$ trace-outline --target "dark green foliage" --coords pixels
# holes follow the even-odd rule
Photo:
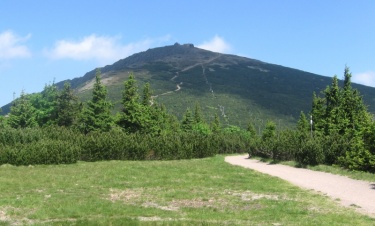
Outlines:
[[[14,146],[4,146],[0,148],[0,164],[24,165],[39,164],[63,164],[76,163],[80,156],[80,148],[71,144],[71,143],[67,141],[51,140],[45,139],[40,141],[31,143],[23,144],[18,144]]]
[[[249,122],[247,128],[247,133],[248,131],[251,137],[256,137],[257,135],[256,130],[253,123],[251,122]]]
[[[71,88],[70,83],[66,82],[64,85],[63,89],[59,92],[57,99],[56,109],[57,115],[56,123],[60,126],[69,127],[73,125],[76,121],[79,113],[81,109],[81,105],[79,104],[78,99]]]
[[[200,124],[198,123],[202,123],[204,122],[202,114],[202,111],[199,103],[197,101],[195,105],[194,115],[194,119],[195,123]]]
[[[263,131],[262,136],[262,140],[266,141],[269,140],[274,139],[276,136],[276,124],[272,121],[268,121],[266,124],[265,130]]]
[[[13,107],[12,105],[11,110],[8,121],[9,125],[14,128],[22,128],[33,127],[37,125],[36,116],[36,111],[34,107],[32,105],[30,101],[28,96],[22,91],[21,94],[20,98],[19,98],[13,102]]]
[[[317,138],[308,138],[300,143],[298,149],[295,154],[295,160],[300,164],[303,166],[306,165],[315,165],[320,164],[324,162],[324,155],[322,142]]]
[[[81,156],[81,145],[82,138],[80,134],[63,128],[55,127],[46,127],[44,128],[37,128],[15,129],[9,128],[5,129],[0,132],[0,164],[26,165],[35,164],[60,164],[75,163]]]
[[[128,134],[114,130],[107,133],[92,133],[88,134],[82,148],[82,159],[87,161],[110,160],[138,160],[165,159],[169,160],[174,159],[181,159],[200,158],[212,156],[218,153],[228,153],[243,152],[248,146],[245,141],[237,142],[242,139],[248,140],[237,134],[223,140],[224,136],[210,135],[206,135],[194,132],[185,132],[169,134],[164,134],[157,136],[147,135],[138,133]],[[226,141],[226,145],[223,145],[223,141]]]
[[[92,131],[101,131],[105,132],[110,130],[113,126],[114,122],[113,118],[111,114],[111,109],[113,105],[107,99],[107,90],[105,86],[101,82],[101,76],[100,71],[101,70],[97,69],[96,80],[94,85],[92,97],[91,101],[88,101],[86,106],[81,113],[79,120],[79,124],[78,126],[81,131],[86,134]]]
[[[310,131],[310,126],[308,121],[304,113],[302,112],[301,111],[300,117],[297,123],[297,129],[299,133],[300,139],[302,140],[306,139],[309,135]]]
[[[45,85],[44,90],[40,93],[35,94],[31,95],[31,100],[32,104],[36,109],[36,118],[39,125],[40,126],[51,125],[55,123],[56,123],[57,113],[57,103],[58,91],[56,86],[54,83],[47,85]]]
[[[189,109],[191,108],[187,108],[181,124],[181,127],[183,131],[190,131],[192,130],[195,123],[195,119],[191,110]]]
[[[211,124],[211,129],[213,133],[219,133],[221,131],[221,127],[220,120],[217,114],[215,114],[214,119],[214,120]]]
[[[258,136],[253,123],[249,123],[246,130],[238,126],[229,124],[229,117],[224,115],[224,106],[218,105],[227,125],[222,130],[217,112],[211,115],[211,127],[206,123],[200,106],[197,101],[193,113],[188,106],[183,119],[180,123],[175,116],[170,114],[163,104],[157,105],[151,97],[152,91],[149,84],[145,82],[142,101],[138,93],[137,82],[132,73],[124,84],[121,114],[117,115],[117,128],[112,123],[111,104],[107,99],[107,89],[101,82],[100,71],[97,72],[92,98],[82,112],[78,124],[76,124],[81,107],[69,84],[65,84],[64,89],[57,93],[56,86],[46,86],[43,94],[23,95],[15,101],[13,113],[8,120],[3,118],[0,133],[0,164],[8,163],[17,165],[74,163],[78,160],[90,161],[111,160],[129,160],[180,159],[201,158],[220,154],[245,152],[254,155],[281,160],[296,160],[300,165],[317,164],[337,164],[353,170],[375,171],[375,123],[368,112],[358,91],[351,87],[349,70],[345,68],[344,88],[340,87],[337,77],[333,78],[332,85],[328,86],[321,97],[313,95],[312,112],[313,128],[309,122],[309,118],[301,111],[296,130],[278,131],[274,122],[269,121],[263,126],[263,120],[256,115],[249,120],[255,123],[259,132],[264,127],[262,134]],[[6,121],[14,128],[7,127]],[[43,127],[34,127],[37,123]],[[212,105],[206,108],[215,109]],[[49,126],[56,124],[61,127]]]
[[[375,123],[363,102],[361,97],[358,91],[352,88],[350,79],[351,75],[348,68],[345,68],[343,88],[339,86],[339,82],[336,76],[333,78],[331,86],[328,86],[323,93],[323,97],[318,97],[314,92],[312,104],[312,128],[305,114],[301,112],[296,131],[288,131],[276,132],[276,127],[274,123],[267,123],[266,127],[263,131],[261,139],[255,139],[250,146],[249,155],[253,154],[264,157],[271,158],[275,160],[295,160],[301,165],[332,164],[337,164],[349,169],[375,172]]]
[[[371,164],[375,154],[371,153],[372,145],[367,145],[373,142],[371,133],[373,121],[358,91],[351,86],[351,74],[347,66],[344,72],[344,83],[342,88],[340,87],[336,76],[333,78],[331,86],[328,86],[324,92],[324,98],[317,97],[314,93],[312,113],[314,121],[314,137],[322,137],[324,150],[324,163],[331,164],[339,164],[350,169],[371,171],[374,167]],[[311,164],[315,164],[319,161],[312,160]]]
[[[149,119],[148,109],[146,109],[147,106],[142,105],[139,101],[139,96],[136,81],[133,74],[131,74],[128,79],[124,84],[124,89],[122,93],[122,105],[123,105],[121,113],[117,121],[117,124],[126,131],[133,133],[139,131],[144,131],[147,126]]]
[[[285,130],[279,132],[276,140],[276,144],[274,146],[273,155],[273,159],[276,160],[293,160],[300,144],[300,141],[298,131],[292,130]]]
[[[325,109],[325,99],[317,96],[315,92],[313,93],[312,108],[311,114],[313,117],[313,128],[315,133],[319,133],[324,132],[325,124],[326,124]]]
[[[121,130],[112,130],[108,132],[95,131],[85,135],[71,129],[62,127],[45,127],[39,128],[16,129],[10,128],[0,131],[0,164],[28,165],[39,164],[60,164],[73,163],[79,160],[89,161],[112,160],[151,160],[156,159],[160,160],[202,158],[217,154],[234,153],[241,153],[249,150],[251,141],[250,136],[246,131],[230,132],[214,134],[208,134],[198,133],[194,131],[189,132],[167,133],[157,135],[137,133],[125,133]]]
[[[193,131],[206,135],[211,134],[212,132],[210,126],[208,124],[202,122],[194,124],[192,130],[193,128]]]
[[[142,103],[144,106],[150,106],[152,102],[152,92],[150,86],[149,82],[148,84],[147,82],[144,86],[143,90],[143,94]]]
[[[267,158],[277,158],[277,154],[275,154],[277,150],[277,142],[276,125],[273,121],[268,121],[260,139],[256,139],[256,147],[251,151],[251,155],[252,154]]]

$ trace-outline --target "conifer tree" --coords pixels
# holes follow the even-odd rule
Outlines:
[[[195,124],[196,123],[203,123],[203,120],[201,108],[199,103],[197,101],[195,104],[194,117]]]
[[[79,121],[79,126],[81,131],[85,133],[92,131],[98,131],[107,132],[112,128],[113,124],[113,118],[111,114],[111,110],[112,106],[111,102],[107,100],[107,91],[106,87],[102,84],[101,79],[101,73],[99,68],[96,72],[95,83],[93,89],[92,99],[86,103],[87,105],[82,112]]]
[[[22,91],[20,96],[21,97],[14,101],[10,111],[8,122],[11,127],[16,128],[20,128],[33,127],[37,125],[35,110],[35,108],[34,108],[29,100],[28,96]]]
[[[133,132],[142,131],[148,126],[146,126],[148,119],[146,118],[150,115],[144,111],[145,109],[143,105],[139,101],[139,97],[138,90],[135,78],[133,74],[130,74],[129,78],[124,84],[124,89],[122,93],[122,111],[118,119],[117,124],[124,129],[129,132]]]
[[[269,141],[275,138],[276,136],[276,124],[272,121],[268,121],[266,124],[265,128],[262,134],[262,140],[265,141]]]
[[[371,124],[371,118],[367,110],[367,108],[364,104],[361,96],[358,90],[352,88],[351,83],[351,78],[352,76],[350,72],[348,67],[346,67],[344,73],[344,86],[342,92],[342,100],[341,107],[343,112],[345,113],[342,127],[343,127],[344,134],[353,133],[350,130],[360,131],[361,130],[368,125]]]
[[[313,93],[312,108],[311,114],[313,117],[313,128],[316,133],[319,133],[324,131],[326,118],[325,113],[326,115],[325,107],[325,103],[326,103],[325,99],[317,96],[315,92]]]
[[[331,86],[327,87],[325,91],[324,90],[326,100],[325,127],[325,134],[340,133],[340,122],[341,122],[343,118],[343,113],[341,108],[340,110],[341,98],[341,94],[340,89],[338,84],[338,80],[337,76],[334,76],[332,82]]]
[[[188,131],[192,130],[195,123],[195,118],[194,118],[191,110],[189,109],[191,108],[187,108],[182,121],[181,126],[182,130],[187,131]]]
[[[57,115],[57,105],[58,91],[56,86],[53,81],[53,83],[48,85],[46,84],[43,90],[40,94],[35,97],[34,101],[32,101],[33,106],[36,108],[36,116],[39,126],[55,124],[56,123]]]
[[[66,82],[64,85],[63,89],[59,92],[57,99],[57,104],[56,108],[57,116],[56,122],[57,120],[57,125],[62,126],[68,127],[72,126],[75,122],[81,109],[81,105],[79,104],[78,99],[71,88],[70,83]]]
[[[301,111],[300,116],[300,117],[297,124],[297,128],[299,135],[300,139],[303,140],[307,138],[308,137],[309,129],[310,131],[310,126],[305,114]]]
[[[249,122],[247,126],[247,130],[252,138],[256,136],[256,131],[253,123],[251,122]]]
[[[345,67],[344,76],[344,82],[343,87],[339,87],[337,76],[334,77],[330,86],[323,92],[324,98],[317,97],[314,93],[312,113],[314,121],[314,130],[319,134],[323,134],[326,140],[325,145],[329,147],[326,151],[330,152],[325,154],[331,164],[339,160],[340,164],[351,169],[364,169],[370,167],[371,163],[360,160],[365,152],[368,158],[375,158],[375,153],[371,153],[372,146],[373,141],[369,141],[368,137],[373,137],[371,134],[373,121],[371,116],[363,102],[362,98],[357,90],[352,88],[351,81],[352,76],[348,67]]]
[[[151,98],[152,94],[151,87],[150,89],[150,84],[147,82],[144,86],[143,91],[143,95],[142,104],[145,106],[150,106],[152,102]]]
[[[218,115],[216,114],[215,113],[213,124],[212,122],[211,128],[212,132],[217,133],[219,133],[221,130],[220,120]]]

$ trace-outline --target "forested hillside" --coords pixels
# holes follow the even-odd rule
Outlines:
[[[296,160],[300,165],[334,164],[353,170],[375,172],[375,120],[363,102],[360,92],[352,87],[350,70],[345,67],[344,82],[341,86],[335,75],[331,84],[320,94],[313,93],[312,107],[310,123],[306,114],[301,112],[297,125],[287,129],[274,121],[268,119],[264,129],[258,126],[249,118],[245,129],[238,126],[228,124],[228,120],[223,122],[217,114],[211,119],[204,113],[199,102],[195,102],[194,108],[187,107],[181,120],[169,113],[166,106],[156,102],[151,85],[146,82],[139,91],[138,81],[132,73],[124,83],[121,92],[121,109],[116,114],[112,113],[113,103],[109,100],[107,87],[103,84],[100,69],[97,69],[90,99],[85,103],[80,102],[68,81],[59,91],[55,84],[47,85],[42,93],[29,95],[22,93],[20,98],[14,101],[9,116],[0,118],[0,164],[13,164],[17,165],[74,163],[79,160],[89,161],[112,160],[181,159],[201,158],[221,153],[247,152],[251,155],[255,155],[279,160]]]
[[[301,110],[307,113],[311,110],[312,93],[320,93],[330,84],[331,78],[325,77],[302,71],[239,56],[215,53],[197,48],[190,44],[181,45],[177,43],[174,45],[156,48],[132,55],[113,64],[101,68],[103,82],[108,88],[108,98],[114,104],[113,113],[118,112],[121,108],[121,92],[124,81],[128,79],[130,72],[134,75],[140,87],[149,82],[153,90],[152,94],[154,102],[166,105],[168,113],[175,115],[178,119],[182,119],[187,107],[194,108],[196,102],[199,102],[207,120],[213,120],[216,114],[225,125],[235,125],[245,129],[250,119],[258,129],[263,129],[267,120],[274,120],[279,125],[285,127],[293,126],[298,119]],[[59,89],[63,88],[65,82],[69,82],[80,100],[84,102],[90,99],[95,79],[95,70],[91,70],[82,77],[71,80],[63,81],[56,84]],[[370,112],[375,112],[375,88],[353,84],[353,87],[359,90],[363,96],[364,101]],[[2,108],[4,115],[10,111],[10,104]],[[342,69],[338,69],[339,76]]]

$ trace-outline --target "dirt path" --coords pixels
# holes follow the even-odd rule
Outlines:
[[[302,188],[315,190],[326,194],[334,199],[338,199],[343,206],[356,206],[358,211],[366,214],[372,217],[375,217],[375,183],[373,183],[352,179],[342,176],[321,172],[298,168],[295,168],[283,165],[265,163],[254,159],[247,159],[248,155],[243,155],[239,156],[229,156],[225,158],[225,161],[231,164],[240,166],[258,171],[267,174],[278,177]]]
[[[188,66],[182,69],[181,71],[175,73],[177,74],[169,80],[171,81],[175,81],[176,78],[178,78],[180,72],[184,72],[198,66],[202,66],[202,68],[204,64],[206,64],[210,63],[215,60],[222,56],[222,54],[218,54],[218,55],[208,60],[203,62],[197,63],[193,65]],[[177,92],[181,90],[181,85],[184,83],[180,82],[179,84],[176,84],[176,89],[172,91],[170,91],[163,93],[157,95],[151,96],[151,105],[155,104],[154,103],[154,99],[155,99],[160,96],[171,94],[175,92]],[[203,68],[203,72],[204,74],[204,70]]]

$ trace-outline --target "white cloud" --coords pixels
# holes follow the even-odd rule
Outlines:
[[[206,41],[196,47],[203,49],[215,52],[226,53],[230,52],[231,50],[231,46],[221,37],[217,35],[215,35],[210,41]]]
[[[375,72],[374,72],[368,71],[370,72],[366,72],[358,74],[353,75],[352,80],[353,82],[361,84],[368,86],[370,86],[375,87]]]
[[[24,37],[19,37],[16,35],[11,31],[7,31],[0,33],[0,59],[8,59],[15,58],[30,57],[31,53],[29,49],[24,45],[22,45],[22,43],[27,41],[31,36],[30,34]]]
[[[46,51],[47,55],[53,59],[57,59],[68,58],[76,60],[96,60],[102,63],[113,63],[113,62],[126,57],[132,54],[148,49],[155,42],[164,42],[165,40],[169,40],[169,36],[167,36],[153,40],[154,39],[146,39],[136,42],[130,43],[125,45],[120,42],[120,37],[100,36],[94,34],[85,37],[78,41],[74,41],[60,40],[56,42],[54,48]]]

